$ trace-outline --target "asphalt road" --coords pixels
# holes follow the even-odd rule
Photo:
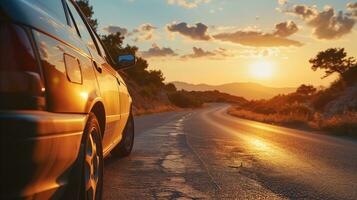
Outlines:
[[[357,142],[335,137],[260,123],[233,117],[225,113],[229,106],[224,104],[213,104],[206,108],[192,111],[164,113],[139,117],[135,118],[136,128],[136,139],[132,155],[127,158],[121,159],[107,158],[105,164],[104,199],[357,199]]]

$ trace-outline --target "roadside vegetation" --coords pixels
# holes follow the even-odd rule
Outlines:
[[[321,78],[325,78],[333,74],[338,74],[338,79],[332,83],[328,88],[315,88],[314,86],[302,84],[295,92],[285,95],[279,95],[267,100],[260,100],[250,101],[244,104],[230,108],[228,112],[232,115],[248,119],[264,122],[283,125],[312,128],[319,130],[325,130],[340,135],[347,135],[357,137],[357,63],[354,57],[349,57],[343,48],[332,48],[318,53],[315,57],[309,60],[312,70],[316,70],[321,69],[325,70],[325,75]]]
[[[176,105],[180,107],[189,108],[196,107],[200,107],[205,103],[218,103],[216,102],[225,103],[229,103],[233,104],[238,105],[248,102],[245,98],[241,97],[234,96],[229,94],[220,92],[216,90],[212,91],[188,91],[182,90],[178,91],[174,90],[175,91],[169,91],[168,93],[170,101],[174,103]]]

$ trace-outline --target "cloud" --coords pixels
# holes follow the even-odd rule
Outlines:
[[[234,55],[228,50],[223,48],[219,48],[212,51],[207,51],[201,48],[197,47],[193,47],[193,52],[194,53],[181,56],[181,58],[185,59],[190,58],[211,58],[218,59],[226,57],[230,57]]]
[[[105,27],[104,26],[103,30],[110,34],[114,34],[118,32],[122,33],[120,34],[122,35],[126,35],[128,32],[129,31],[125,28],[123,28],[119,26],[110,25]]]
[[[292,21],[286,21],[288,22],[283,22],[275,25],[275,29],[276,29],[274,33],[272,34],[282,37],[287,37],[295,33],[299,30],[298,26]]]
[[[166,47],[162,47],[160,48],[157,44],[153,44],[151,48],[150,48],[146,51],[144,51],[140,52],[141,56],[146,58],[159,57],[177,56],[177,54],[170,48]]]
[[[134,28],[129,34],[128,32],[128,36],[134,37],[133,40],[134,42],[138,42],[143,41],[150,40],[153,38],[154,34],[154,31],[158,28],[149,23],[143,23],[145,24],[141,24],[138,28]]]
[[[353,27],[357,21],[347,14],[345,14],[341,11],[337,13],[332,7],[326,6],[323,11],[319,12],[316,7],[311,7],[304,5],[296,5],[291,9],[286,10],[285,12],[301,17],[305,22],[309,26],[313,28],[313,33],[317,38],[322,39],[337,39],[351,32]]]
[[[304,5],[293,5],[295,6],[291,9],[286,11],[288,13],[294,14],[300,17],[305,20],[309,20],[309,19],[313,18],[318,15],[318,11],[315,7],[311,7]]]
[[[181,34],[185,36],[194,40],[209,40],[212,38],[211,37],[208,33],[208,26],[202,23],[198,23],[192,26],[184,22],[180,23],[175,23],[174,21],[174,23],[166,25],[166,29],[170,32],[176,32]]]
[[[199,4],[206,3],[210,2],[210,0],[167,0],[168,4],[175,5],[175,4],[185,8],[191,9],[192,8],[196,8]]]
[[[356,17],[357,17],[357,2],[353,3],[348,3],[346,7],[347,7],[347,11],[348,10],[350,15]]]
[[[142,24],[137,28],[134,29],[133,32],[141,32],[139,31],[147,32],[152,31],[158,28],[149,23],[145,23],[143,24]]]
[[[201,57],[214,56],[215,54],[215,53],[208,51],[203,50],[202,48],[194,47],[193,48],[193,52],[192,54],[188,54],[181,57],[184,58],[197,58]]]
[[[247,46],[260,47],[272,47],[293,46],[300,46],[304,45],[300,42],[282,37],[276,35],[276,33],[264,33],[260,31],[248,30],[249,31],[244,30],[240,30],[235,32],[229,33],[221,33],[213,36],[215,39],[223,41],[227,41]]]

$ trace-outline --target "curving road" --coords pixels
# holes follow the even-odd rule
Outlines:
[[[229,105],[223,104],[213,104],[206,108],[187,112],[173,112],[144,116],[136,118],[136,139],[132,155],[127,158],[119,159],[107,158],[105,164],[104,199],[357,199],[357,143],[353,141],[292,129],[236,118],[225,113]]]

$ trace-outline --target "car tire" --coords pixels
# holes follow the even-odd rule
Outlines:
[[[132,150],[134,142],[134,122],[132,114],[130,114],[126,125],[123,132],[123,137],[122,139],[112,151],[111,154],[116,157],[124,157],[129,156]]]
[[[80,199],[88,199],[99,200],[102,198],[103,186],[103,155],[101,133],[100,127],[96,116],[92,113],[90,113],[87,122],[84,132],[82,140],[83,150],[84,150],[82,158],[82,171],[81,186]]]

